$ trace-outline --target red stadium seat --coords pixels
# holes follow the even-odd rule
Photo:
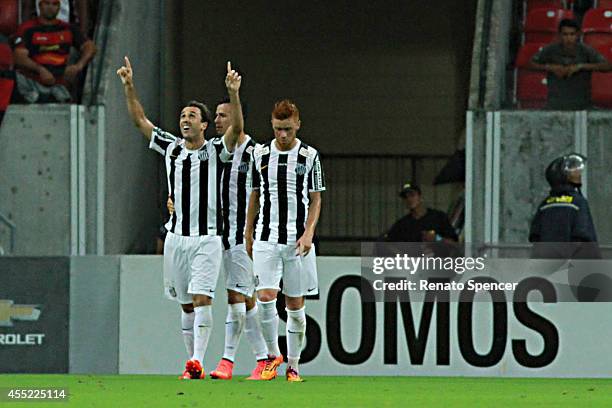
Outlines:
[[[595,106],[612,109],[612,72],[593,72],[592,77],[592,88],[591,93],[592,101]],[[608,61],[612,61],[612,43],[605,46],[599,47],[598,50]]]
[[[10,36],[16,32],[18,25],[18,14],[19,0],[0,0],[0,32],[6,36]]]
[[[598,8],[612,8],[612,0],[597,0],[595,4],[595,7]]]
[[[605,47],[608,44],[612,42],[612,8],[597,8],[595,9],[591,9],[586,12],[583,19],[582,29],[584,34],[583,38],[583,42],[595,48]]]
[[[546,105],[548,93],[547,84],[547,74],[543,71],[533,70],[526,68],[533,55],[537,53],[545,44],[528,43],[522,46],[517,55],[515,73],[515,99],[520,109],[535,109],[542,108]]]
[[[524,8],[526,14],[527,14],[536,9],[542,8],[553,9],[559,9],[566,8],[566,3],[562,0],[526,0]]]
[[[558,26],[562,19],[574,19],[574,14],[571,10],[539,8],[532,11],[527,15],[524,30],[524,44],[531,43],[548,43],[552,42],[557,38]]]

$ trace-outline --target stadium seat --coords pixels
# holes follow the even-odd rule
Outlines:
[[[584,15],[582,27],[583,33],[583,42],[595,48],[605,47],[608,44],[612,43],[612,8],[597,8],[588,10]]]
[[[596,8],[608,8],[608,9],[612,8],[612,0],[596,0],[596,2],[594,6]]]
[[[574,13],[570,10],[543,8],[539,8],[528,13],[525,24],[524,29],[523,43],[548,43],[552,42],[557,38],[558,26],[562,19],[574,19]]]
[[[593,104],[596,106],[608,109],[612,109],[612,72],[593,72],[592,77],[592,88],[591,93]],[[612,61],[612,42],[606,46],[599,47],[598,50],[608,61]]]
[[[19,0],[0,0],[0,32],[6,36],[10,36],[16,32],[18,25],[18,14]]]
[[[536,9],[544,8],[551,9],[559,9],[566,8],[566,3],[562,0],[525,0],[524,7],[525,13],[527,14]]]
[[[529,62],[533,55],[539,51],[546,44],[540,43],[530,43],[522,46],[517,55],[515,73],[515,98],[518,108],[525,109],[537,109],[542,108],[546,105],[548,92],[547,85],[547,74],[543,71],[532,70],[527,68]]]

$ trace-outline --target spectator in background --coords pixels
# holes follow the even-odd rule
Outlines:
[[[414,184],[406,183],[400,191],[399,195],[404,201],[409,212],[408,214],[397,221],[384,236],[385,240],[391,242],[434,242],[438,241],[457,242],[458,238],[456,232],[450,224],[448,217],[444,212],[430,208],[425,207],[424,201],[420,187]]]
[[[577,21],[564,18],[559,25],[559,41],[548,45],[541,49],[530,61],[530,69],[547,71],[548,95],[548,108],[555,110],[582,110],[591,108],[591,71],[606,71],[612,68],[609,62],[597,51],[579,41],[580,27]]]
[[[57,19],[60,8],[60,0],[39,0],[39,5],[41,13],[39,17],[25,22],[19,26],[15,43],[14,57],[16,66],[19,70],[16,80],[18,92],[25,102],[31,103],[42,102],[56,102],[65,103],[70,102],[72,98],[68,88],[72,88],[77,84],[79,75],[94,56],[96,48],[93,42],[83,37],[80,31],[67,23]],[[70,50],[74,47],[80,51],[80,56],[75,64],[69,64]]]
[[[70,24],[78,26],[83,36],[87,37],[92,35],[91,29],[93,25],[93,18],[92,14],[95,14],[97,0],[60,0],[60,10],[58,14],[57,19],[61,20]],[[24,0],[22,3],[22,14],[26,20],[40,16],[40,7],[37,0]]]

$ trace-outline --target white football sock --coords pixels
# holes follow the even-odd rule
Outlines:
[[[306,323],[305,308],[303,307],[298,310],[292,310],[286,309],[287,313],[286,337],[287,339],[287,352],[288,366],[298,371],[298,363],[304,342],[306,327]]]
[[[278,329],[279,319],[276,307],[276,299],[268,302],[257,301],[260,308],[261,319],[260,321],[262,333],[263,336],[267,345],[268,354],[275,356],[280,356],[281,354],[278,344]]]
[[[212,305],[207,305],[205,306],[199,306],[194,308],[195,313],[194,326],[194,352],[192,358],[203,363],[203,360],[211,333],[213,324],[212,311]]]
[[[182,333],[185,346],[188,354],[188,358],[191,358],[193,354],[194,342],[194,326],[195,312],[187,313],[183,310],[181,310],[181,321]]]
[[[257,314],[259,310],[256,303],[255,306],[250,310],[246,311],[246,321],[244,331],[251,345],[252,349],[257,361],[259,361],[267,358],[267,346],[262,333]]]
[[[246,318],[246,307],[245,303],[237,303],[235,304],[228,304],[228,311],[225,324],[225,346],[223,358],[234,362],[235,356]]]

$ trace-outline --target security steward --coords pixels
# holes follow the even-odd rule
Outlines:
[[[556,158],[546,167],[545,176],[551,188],[549,195],[542,201],[532,221],[529,237],[529,242],[540,243],[569,243],[564,245],[535,245],[533,256],[539,258],[601,258],[597,244],[597,236],[587,200],[581,193],[582,175],[586,158],[576,152]]]

